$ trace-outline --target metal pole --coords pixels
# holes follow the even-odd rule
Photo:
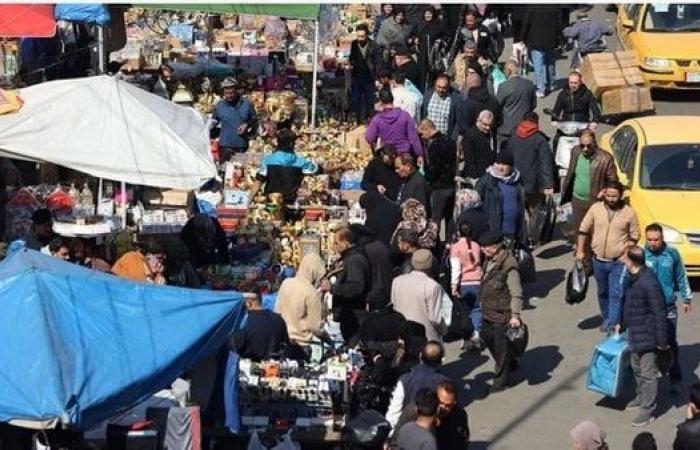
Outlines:
[[[99,209],[101,202],[103,194],[103,178],[100,177],[98,180],[98,188],[97,199],[95,205],[95,214],[98,215],[99,213]]]
[[[311,130],[315,129],[316,123],[317,94],[317,74],[318,62],[319,40],[319,23],[318,19],[315,20],[314,43],[313,63],[312,82],[312,93],[311,116]]]
[[[121,192],[122,208],[121,215],[122,229],[126,229],[127,209],[128,205],[127,196],[126,186],[126,182],[122,181],[121,184]]]
[[[104,54],[104,29],[101,25],[98,28],[98,46],[99,70],[100,74],[104,74],[104,65],[105,61]]]

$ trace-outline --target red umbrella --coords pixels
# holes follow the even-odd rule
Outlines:
[[[54,17],[54,6],[47,4],[0,4],[0,37],[38,37],[43,38],[55,36],[56,31],[56,25]]]

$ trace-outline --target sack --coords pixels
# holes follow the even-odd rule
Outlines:
[[[629,355],[627,337],[625,333],[621,335],[612,335],[606,338],[595,347],[588,372],[587,381],[587,389],[614,398],[620,396],[622,390],[622,386],[631,382],[630,353]]]
[[[441,311],[441,315],[445,326],[449,328],[452,323],[454,306],[452,300],[449,295],[443,291],[442,299],[441,306],[442,304]]]
[[[518,248],[514,250],[514,255],[518,263],[519,271],[522,284],[533,283],[536,279],[536,270],[535,263],[534,259],[532,255],[528,250],[522,248]]]
[[[348,422],[346,426],[347,430],[347,436],[352,443],[364,446],[377,446],[384,442],[387,438],[391,429],[391,425],[386,420],[383,415],[376,411],[370,409],[363,412]]]
[[[521,325],[516,328],[509,327],[506,332],[506,334],[511,352],[514,357],[518,358],[524,354],[529,340],[529,330],[526,324],[521,321]]]
[[[470,337],[474,330],[468,313],[463,303],[459,298],[453,301],[451,322],[447,329],[447,333],[444,337],[444,341],[450,341],[456,339],[466,339]]]
[[[577,304],[585,300],[588,287],[588,279],[582,264],[576,262],[574,266],[567,276],[566,285],[566,295],[565,299],[567,304]]]

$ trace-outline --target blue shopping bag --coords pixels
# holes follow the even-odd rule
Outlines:
[[[616,398],[622,393],[623,386],[631,380],[632,376],[630,365],[630,356],[628,348],[627,335],[624,333],[620,335],[615,334],[606,338],[595,347],[588,372],[587,381],[587,389],[600,393],[606,396]]]

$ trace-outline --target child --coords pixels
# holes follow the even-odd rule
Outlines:
[[[458,231],[458,239],[452,246],[450,250],[451,279],[452,295],[460,302],[460,306],[469,316],[474,331],[471,336],[471,343],[474,349],[482,349],[479,333],[481,322],[481,315],[479,303],[479,292],[482,275],[481,258],[481,250],[479,244],[472,239],[472,225],[467,222],[460,224]],[[461,349],[467,349],[467,341],[465,336]]]

